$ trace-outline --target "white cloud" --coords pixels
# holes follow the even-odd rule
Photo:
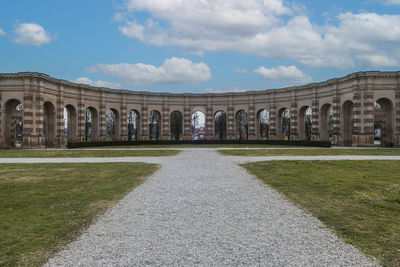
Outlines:
[[[208,88],[204,89],[204,92],[207,93],[219,93],[236,92],[244,92],[249,90],[244,89],[239,86],[235,84],[230,84],[227,89],[224,90],[212,88]]]
[[[266,68],[262,66],[253,71],[260,75],[266,80],[283,82],[287,84],[302,83],[310,83],[313,79],[300,70],[295,66],[289,66],[287,67],[283,66],[279,66],[276,68]]]
[[[3,29],[0,28],[0,36],[5,36],[6,34]]]
[[[121,84],[117,83],[114,83],[106,81],[98,80],[99,81],[94,81],[86,77],[81,77],[79,78],[74,80],[73,82],[82,84],[86,84],[91,86],[102,87],[113,88],[118,89],[122,88]]]
[[[235,67],[234,70],[236,73],[246,73],[249,71],[247,69],[238,67]]]
[[[386,0],[384,3],[387,5],[400,5],[400,0]]]
[[[38,24],[34,23],[22,23],[17,25],[14,31],[15,36],[14,36],[13,40],[16,44],[23,45],[40,46],[49,42],[55,39],[49,32],[46,32],[42,26]]]
[[[146,12],[150,14],[149,18],[143,23],[133,19],[125,19],[119,27],[120,32],[129,38],[134,38],[146,43],[158,46],[178,46],[189,52],[201,55],[205,51],[236,51],[242,53],[259,55],[267,58],[290,59],[305,65],[314,67],[321,66],[344,68],[351,68],[356,66],[373,67],[400,66],[400,52],[397,44],[400,43],[400,15],[383,15],[372,13],[343,13],[330,20],[327,25],[314,25],[301,9],[287,6],[283,0],[195,0],[191,1],[173,0],[126,0],[124,12],[132,17],[137,12]],[[388,60],[364,60],[371,55],[377,55]],[[394,5],[400,0],[388,0]]]
[[[203,82],[209,80],[211,77],[211,69],[204,63],[194,63],[190,60],[182,58],[173,57],[165,60],[163,65],[159,67],[142,63],[132,64],[123,63],[117,64],[98,64],[88,68],[87,71],[92,72],[101,72],[109,76],[118,78],[130,85],[135,86],[154,84],[170,83],[173,84],[189,84]]]

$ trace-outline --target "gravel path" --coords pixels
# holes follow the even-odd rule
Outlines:
[[[274,190],[260,182],[234,163],[234,161],[246,161],[242,158],[224,157],[211,150],[186,150],[175,157],[157,158],[140,158],[148,162],[160,162],[163,168],[130,193],[116,206],[105,214],[75,241],[48,262],[46,266],[132,266],[157,265],[190,266],[194,265],[211,266],[229,265],[290,266],[370,266],[375,265],[355,248],[341,241],[315,218],[307,214],[284,199]],[[252,161],[261,158],[245,158]]]

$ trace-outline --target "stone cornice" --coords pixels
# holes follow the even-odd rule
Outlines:
[[[288,92],[295,91],[316,89],[344,83],[354,80],[369,78],[398,78],[400,81],[400,71],[383,72],[379,71],[368,71],[364,72],[356,72],[340,78],[335,78],[320,82],[297,86],[293,86],[276,89],[269,89],[257,91],[234,92],[216,93],[205,93],[201,94],[183,93],[178,94],[165,92],[157,93],[145,91],[135,91],[124,89],[114,89],[102,87],[97,87],[84,84],[80,84],[61,79],[57,79],[43,73],[33,72],[3,73],[0,73],[0,79],[39,79],[54,83],[60,86],[65,86],[82,89],[110,93],[118,93],[138,95],[184,97],[189,96],[240,96],[252,94],[256,95],[265,94],[272,94],[282,92]]]

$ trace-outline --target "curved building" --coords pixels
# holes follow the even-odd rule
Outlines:
[[[0,147],[9,147],[22,146],[28,148],[63,147],[66,140],[86,141],[97,140],[200,139],[250,139],[331,140],[334,144],[351,146],[400,145],[400,72],[373,72],[354,73],[342,78],[332,79],[324,82],[278,89],[232,93],[182,94],[139,92],[96,87],[56,79],[44,74],[27,72],[21,73],[0,73]],[[194,122],[197,118],[197,113],[204,113],[203,126],[196,127]]]

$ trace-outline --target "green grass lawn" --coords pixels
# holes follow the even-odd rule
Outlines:
[[[45,262],[51,255],[59,250],[64,245],[76,238],[79,233],[93,222],[95,218],[114,205],[125,195],[142,182],[159,168],[157,164],[137,163],[87,163],[85,164],[6,164],[0,165],[0,266],[38,266]]]
[[[172,156],[176,155],[182,151],[176,150],[28,150],[18,149],[8,150],[2,149],[0,152],[0,158],[62,158],[97,157],[143,157],[168,156]]]
[[[400,266],[400,161],[275,161],[273,162],[262,162],[242,164],[248,171],[283,194],[290,201],[305,209],[322,221],[340,236],[366,253],[379,259],[384,266]]]
[[[219,150],[218,152],[223,155],[240,156],[306,156],[341,155],[377,155],[396,156],[400,156],[400,149],[328,149],[324,148],[324,149],[319,148],[317,149],[286,149],[270,150],[272,149],[264,150],[258,150],[254,149],[244,150],[237,150],[233,149],[225,150]]]

